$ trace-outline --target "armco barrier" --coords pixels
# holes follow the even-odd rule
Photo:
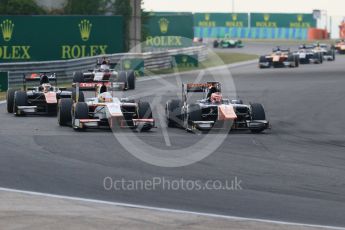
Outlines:
[[[76,59],[56,61],[31,62],[9,63],[0,63],[0,72],[3,71],[9,72],[9,85],[12,86],[22,83],[22,79],[23,73],[38,72],[54,72],[57,74],[59,82],[68,83],[72,81],[73,72],[78,71],[85,71],[94,68],[97,59],[106,56],[113,62],[118,62],[123,58],[129,59],[134,58],[144,59],[145,70],[154,70],[171,68],[173,63],[173,56],[177,54],[197,55],[200,62],[207,58],[207,50],[205,46],[196,46],[192,47],[155,52],[137,53],[123,53],[119,54],[105,55]]]
[[[224,38],[226,34],[231,36],[229,37],[240,39],[283,39],[304,40],[308,39],[308,28],[277,28],[255,27],[250,28],[234,27],[194,27],[194,31],[195,37],[202,38]]]

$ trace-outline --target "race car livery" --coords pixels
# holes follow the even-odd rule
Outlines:
[[[110,86],[110,80],[113,79],[113,84],[117,85],[118,89],[123,90],[131,90],[135,89],[135,84],[136,80],[135,76],[134,71],[115,71],[114,67],[116,66],[116,63],[111,63],[106,58],[101,61],[98,60],[95,68],[86,72],[75,72],[73,75],[73,84],[78,83],[80,88],[92,90],[97,86],[101,86],[105,84]]]
[[[272,53],[268,55],[266,55],[260,56],[259,61],[259,68],[270,68],[272,67],[276,68],[281,67],[299,67],[299,56],[292,52],[290,52],[290,49],[281,49],[280,47],[276,47],[278,48],[273,49]]]
[[[244,46],[242,41],[241,40],[237,40],[231,39],[226,37],[225,39],[218,41],[219,40],[214,40],[213,43],[213,47],[216,48],[243,48]]]
[[[223,99],[222,97],[220,83],[218,82],[207,82],[209,83],[193,84],[195,83],[183,84],[183,90],[182,100],[175,99],[173,100],[169,100],[166,104],[166,116],[168,127],[181,127],[189,131],[199,130],[204,131],[224,129],[229,131],[232,130],[249,130],[254,133],[259,133],[270,127],[269,123],[266,119],[265,111],[262,105],[257,103],[252,103],[248,105],[244,104],[241,100],[235,99],[237,100]],[[189,93],[203,93],[203,97],[191,103],[187,102],[190,97]]]
[[[31,74],[23,74],[23,90],[9,89],[7,92],[7,109],[8,113],[13,113],[17,116],[27,115],[31,114],[44,115],[49,115],[56,116],[57,110],[58,101],[63,98],[72,98],[72,91],[67,91],[66,88],[57,88],[56,74],[54,73],[48,76],[47,73],[33,73]],[[27,87],[27,82],[39,82],[39,86],[31,87]],[[49,81],[55,81],[55,86],[51,85]]]
[[[335,46],[335,48],[338,52],[340,54],[345,54],[345,40],[340,40],[342,41],[338,41]]]
[[[149,102],[130,100],[130,99],[114,97],[112,93],[116,88],[112,88],[109,84],[104,84],[100,87],[96,87],[96,96],[91,98],[84,99],[84,94],[79,88],[79,82],[76,85],[76,97],[74,99],[64,99],[60,100],[58,108],[58,123],[62,126],[72,126],[74,130],[84,130],[90,128],[109,128],[113,129],[122,128],[128,128],[135,129],[139,131],[148,131],[155,127],[155,121],[152,116],[151,108]]]
[[[298,50],[294,53],[299,57],[300,64],[308,64],[312,63],[317,64],[322,64],[324,59],[323,55],[323,51],[317,49],[316,50],[314,45],[301,45]]]

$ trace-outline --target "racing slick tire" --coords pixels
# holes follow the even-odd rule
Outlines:
[[[213,43],[213,48],[218,48],[219,46],[219,42],[216,40],[214,40]]]
[[[264,107],[263,108],[262,104],[256,103],[252,103],[250,104],[251,108],[251,116],[252,120],[266,120],[266,117]],[[258,129],[251,129],[250,131],[253,133],[261,133],[266,128],[262,128]]]
[[[126,73],[128,74],[127,77],[128,75],[127,79],[128,85],[128,89],[133,90],[135,89],[135,83],[136,79],[134,71],[130,71]]]
[[[259,67],[260,69],[267,68],[269,67],[262,66],[261,63],[265,63],[268,62],[265,56],[260,56],[259,59]]]
[[[27,106],[28,104],[28,100],[27,93],[24,91],[16,91],[14,97],[14,107],[13,105],[14,111],[16,116],[24,115],[25,114],[20,114],[19,109],[18,111],[18,106]]]
[[[292,54],[289,54],[288,59],[289,64],[290,62],[290,66],[288,67],[293,67],[295,68],[299,66],[299,62],[296,56]]]
[[[73,75],[73,83],[81,83],[85,81],[84,78],[84,76],[82,72],[74,72]]]
[[[79,91],[79,95],[78,102],[85,102],[85,97],[83,91]],[[72,98],[73,102],[77,102],[76,94],[76,90],[74,88],[72,91]]]
[[[183,105],[181,100],[173,99],[175,100],[169,100],[166,105],[166,110],[167,126],[170,127],[176,127],[182,124],[181,116],[182,114],[182,105]]]
[[[196,104],[190,104],[188,107],[187,114],[188,112],[188,122],[190,123],[194,121],[201,121],[202,119],[202,113],[200,105]]]
[[[63,98],[59,101],[58,108],[58,124],[61,126],[65,126],[70,125],[71,121],[72,121],[72,117],[71,113],[73,102],[71,98]]]
[[[150,104],[148,102],[140,101],[138,104],[138,115],[139,119],[152,119],[152,110]],[[147,131],[151,130],[152,126],[147,126],[143,125],[145,126],[139,127],[139,131],[144,132],[142,131]]]
[[[126,90],[128,87],[127,77],[127,73],[124,71],[120,71],[118,74],[118,82],[124,83],[125,87]]]
[[[13,113],[14,107],[14,98],[16,90],[14,89],[9,89],[7,92],[6,101],[7,99],[7,112],[9,113]]]
[[[75,122],[73,121],[76,119],[88,119],[89,117],[89,111],[87,103],[83,102],[77,102],[74,107],[72,118],[72,121],[74,130],[83,130],[86,128],[82,128],[76,127],[74,126]]]

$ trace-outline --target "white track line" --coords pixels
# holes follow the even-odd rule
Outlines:
[[[345,228],[341,227],[328,226],[324,225],[316,225],[299,223],[291,222],[278,221],[266,219],[261,219],[240,217],[223,215],[216,214],[210,213],[197,212],[181,210],[155,207],[151,206],[139,205],[126,203],[105,201],[100,200],[90,199],[75,197],[58,195],[29,191],[20,190],[0,187],[0,191],[7,192],[11,192],[23,194],[28,195],[48,197],[50,198],[65,199],[75,201],[86,202],[98,204],[109,205],[121,207],[143,209],[155,211],[165,212],[181,214],[186,214],[197,215],[206,217],[219,218],[241,221],[254,221],[263,223],[274,224],[287,225],[304,227],[319,228],[323,228],[335,230],[345,230]]]
[[[0,101],[0,104],[5,104],[6,102],[6,100],[2,101]]]

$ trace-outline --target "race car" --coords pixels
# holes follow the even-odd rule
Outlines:
[[[281,67],[299,67],[299,56],[294,53],[289,50],[291,49],[281,49],[280,47],[276,47],[278,48],[273,49],[271,54],[260,56],[259,61],[259,68],[268,68],[272,67],[276,68]]]
[[[111,128],[112,130],[120,128],[129,128],[141,131],[148,131],[155,127],[155,121],[152,116],[152,112],[149,102],[137,101],[124,98],[121,99],[113,96],[113,91],[118,88],[115,88],[103,81],[103,86],[96,86],[95,97],[84,99],[84,95],[81,90],[80,92],[79,83],[76,84],[76,96],[74,100],[69,98],[61,99],[58,106],[58,122],[60,126],[72,126],[74,130],[84,130],[90,128]]]
[[[322,64],[324,59],[324,53],[327,53],[327,50],[323,48],[322,50],[320,46],[316,47],[315,45],[306,45],[304,44],[299,47],[298,51],[295,52],[296,55],[298,55],[300,63],[301,64],[308,64],[313,63],[318,64]]]
[[[257,103],[244,104],[240,99],[232,100],[222,98],[221,90],[221,86],[219,82],[209,82],[205,83],[195,84],[193,83],[183,84],[182,89],[182,100],[174,99],[167,102],[165,107],[167,123],[168,127],[181,127],[189,131],[199,130],[202,131],[209,131],[213,129],[238,130],[249,130],[254,133],[260,133],[269,128],[269,123],[266,119],[265,111],[262,105]],[[189,101],[191,97],[190,93],[204,93],[200,100],[200,98],[190,103]]]
[[[42,115],[47,115],[56,116],[57,110],[58,101],[63,98],[72,98],[72,91],[67,91],[66,88],[58,88],[57,85],[56,75],[57,74],[53,73],[48,76],[47,73],[33,73],[29,74],[23,74],[23,90],[9,89],[7,92],[7,109],[8,113],[13,113],[17,116],[27,115],[31,114]],[[31,87],[27,87],[28,82],[39,82],[39,86]],[[51,85],[49,81],[55,81],[55,86]]]
[[[135,89],[135,85],[136,79],[133,71],[115,71],[114,67],[115,67],[117,63],[112,63],[108,60],[104,58],[103,60],[97,60],[96,67],[92,70],[83,73],[81,72],[75,72],[73,75],[73,86],[76,83],[80,83],[79,86],[80,88],[92,90],[97,86],[102,86],[107,81],[106,85],[110,85],[110,80],[114,78],[113,84],[116,84],[117,88],[123,90],[131,90]]]
[[[244,46],[241,40],[235,40],[230,38],[230,36],[225,36],[225,38],[219,41],[218,40],[214,40],[213,43],[213,47],[216,48],[243,48]]]
[[[335,46],[336,51],[337,50],[339,54],[345,54],[345,40],[340,40],[339,42],[338,40]]]
[[[316,53],[320,53],[324,61],[325,60],[330,61],[334,61],[335,59],[335,47],[333,45],[329,45],[325,44],[316,43],[312,45],[314,46],[313,51]]]

